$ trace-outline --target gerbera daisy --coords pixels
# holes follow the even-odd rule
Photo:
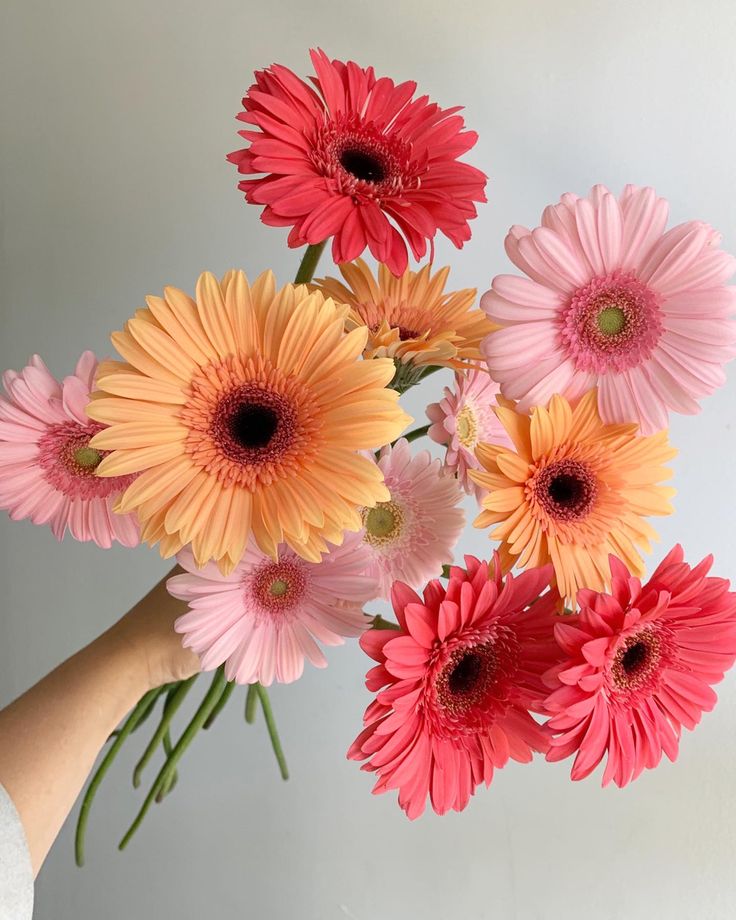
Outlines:
[[[193,649],[200,657],[203,670],[212,670],[224,663],[226,678],[244,684],[259,682],[267,686],[274,680],[284,683],[294,682],[302,675],[305,658],[318,668],[327,667],[327,662],[318,644],[333,646],[343,644],[343,637],[359,636],[370,622],[363,612],[363,604],[377,595],[377,582],[365,573],[367,552],[357,533],[347,535],[341,547],[330,546],[319,562],[307,562],[282,543],[276,561],[250,544],[240,562],[229,575],[223,575],[213,562],[199,570],[190,549],[183,550],[176,559],[187,573],[171,577],[167,583],[169,593],[189,604],[189,611],[176,621],[175,629],[184,636],[184,646]]]
[[[399,579],[416,588],[441,571],[442,565],[452,560],[453,550],[464,527],[465,515],[460,505],[462,493],[456,480],[443,472],[440,459],[433,459],[426,449],[413,456],[406,440],[401,438],[392,448],[389,444],[381,450],[377,464],[389,494],[387,500],[362,509],[363,539],[369,550],[369,573],[379,581],[382,596],[388,598],[394,581]]]
[[[94,438],[93,447],[111,451],[96,471],[105,477],[141,472],[119,501],[120,511],[138,513],[146,542],[160,542],[162,555],[171,557],[189,542],[198,565],[214,559],[228,572],[240,560],[251,532],[260,549],[275,558],[278,544],[284,542],[305,558],[317,562],[329,543],[340,544],[344,531],[361,528],[360,508],[389,498],[378,468],[358,451],[376,447],[396,437],[409,420],[398,404],[398,394],[385,388],[394,371],[391,361],[360,362],[366,330],[344,333],[345,309],[302,286],[287,285],[277,292],[272,272],[263,273],[251,287],[242,272],[229,272],[220,283],[208,272],[198,279],[195,302],[179,289],[167,288],[163,298],[153,297],[112,341],[128,364],[112,362],[100,368],[90,416],[111,426]]]
[[[729,581],[706,576],[713,562],[710,556],[693,569],[683,561],[683,549],[678,545],[668,554],[644,587],[617,558],[611,557],[611,595],[584,590],[578,594],[579,614],[560,620],[554,631],[565,659],[550,671],[549,683],[556,688],[546,700],[546,708],[552,716],[548,725],[556,734],[546,759],[557,762],[577,752],[571,775],[576,781],[590,774],[607,754],[603,786],[612,780],[620,787],[637,778],[644,769],[658,766],[663,752],[673,761],[677,758],[681,728],[694,729],[704,712],[712,710],[718,698],[711,688],[736,661],[736,594],[729,591]]]
[[[321,50],[310,52],[316,75],[309,84],[279,64],[257,73],[237,118],[252,127],[239,132],[249,146],[227,156],[247,178],[238,185],[250,203],[265,205],[261,220],[271,226],[292,226],[288,244],[293,247],[320,243],[333,236],[332,252],[335,263],[353,261],[367,248],[397,275],[407,269],[407,241],[416,259],[423,258],[428,244],[439,230],[459,248],[471,237],[468,221],[476,216],[475,202],[485,202],[485,174],[458,159],[476,143],[477,133],[465,130],[459,107],[444,110],[424,96],[413,99],[417,84],[409,81],[398,85],[388,78],[376,78],[373,68],[363,68],[352,62],[331,61]]]
[[[407,270],[396,278],[385,264],[379,265],[377,280],[363,259],[339,266],[346,285],[334,278],[327,278],[316,283],[325,295],[349,306],[348,328],[365,327],[370,331],[364,358],[391,357],[396,365],[399,384],[408,376],[410,383],[427,365],[467,368],[469,362],[481,362],[480,342],[493,328],[482,311],[472,309],[477,295],[474,288],[444,294],[449,268],[440,269],[433,276],[429,264],[417,272]]]
[[[447,446],[444,462],[445,469],[456,474],[466,492],[475,494],[479,501],[483,490],[469,479],[468,470],[481,468],[475,454],[477,443],[489,443],[513,449],[511,439],[494,411],[499,390],[498,385],[485,370],[478,369],[456,374],[453,389],[445,387],[443,400],[428,406],[426,411],[431,423],[428,433],[430,438],[436,442]]]
[[[582,586],[601,591],[609,582],[608,556],[612,553],[621,558],[635,574],[643,574],[643,561],[636,547],[651,552],[650,541],[658,536],[643,517],[670,514],[673,489],[658,484],[672,473],[662,465],[676,455],[664,431],[649,437],[639,436],[637,424],[605,425],[598,415],[595,390],[583,397],[574,409],[560,396],[553,397],[548,408],[536,407],[529,418],[502,399],[496,413],[513,441],[513,449],[481,443],[475,451],[483,469],[469,472],[470,479],[490,491],[482,500],[483,510],[474,522],[476,527],[495,525],[490,537],[502,541],[500,551],[504,566],[538,566],[552,561],[560,594],[571,601]]]
[[[698,399],[713,392],[725,379],[722,365],[736,353],[736,324],[732,321],[736,289],[724,286],[736,267],[736,259],[717,248],[721,237],[703,222],[689,221],[664,232],[669,206],[650,189],[627,185],[618,199],[600,184],[584,199],[568,193],[542,213],[542,226],[532,231],[515,225],[506,238],[506,254],[529,278],[499,275],[480,302],[491,320],[507,328],[492,333],[483,345],[490,369],[506,397],[517,400],[522,410],[547,403],[554,392],[573,399],[597,385],[601,417],[608,423],[638,420],[645,435],[667,427],[669,410],[692,414],[699,411]]]
[[[7,399],[0,395],[0,506],[14,520],[29,518],[34,524],[48,524],[57,539],[61,540],[67,528],[76,540],[94,542],[100,547],[109,548],[115,540],[131,548],[139,543],[139,532],[134,516],[113,514],[112,504],[135,477],[130,474],[102,480],[95,474],[106,452],[90,446],[90,439],[104,427],[90,420],[85,412],[97,366],[97,358],[88,350],[80,357],[74,373],[58,383],[37,354],[21,372],[5,371],[3,378]]]
[[[500,568],[466,556],[467,571],[453,566],[446,589],[437,579],[425,587],[423,599],[402,583],[395,583],[391,598],[401,629],[371,630],[361,636],[361,648],[378,663],[367,675],[366,687],[378,695],[365,712],[365,728],[347,753],[350,759],[370,761],[362,768],[379,774],[374,794],[398,788],[400,805],[411,820],[421,815],[428,795],[437,814],[462,810],[481,783],[490,784],[495,769],[505,766],[509,759],[529,763],[534,751],[547,752],[549,734],[529,715],[544,692],[542,676],[560,657],[553,638],[553,613],[557,599],[554,591],[539,595],[547,588],[552,572],[549,566],[502,578]]]

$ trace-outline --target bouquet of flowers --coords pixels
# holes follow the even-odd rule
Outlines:
[[[289,227],[288,246],[306,247],[295,281],[279,287],[270,270],[250,279],[241,271],[201,275],[193,295],[169,286],[111,335],[120,361],[83,353],[73,373],[58,383],[37,355],[21,372],[6,371],[0,407],[0,504],[8,513],[105,548],[146,542],[177,563],[167,589],[187,606],[175,628],[213,678],[186,729],[172,739],[173,721],[196,677],[146,693],[114,735],[82,802],[76,842],[80,865],[91,802],[110,764],[131,734],[155,713],[158,723],[135,770],[134,785],[158,750],[165,759],[121,847],[125,846],[152,804],[172,791],[185,749],[244,684],[247,721],[261,708],[284,779],[288,774],[266,689],[274,682],[292,683],[306,666],[325,667],[323,648],[355,638],[372,662],[365,681],[372,699],[347,755],[377,776],[374,793],[395,790],[407,817],[465,809],[476,790],[510,761],[573,758],[571,778],[580,781],[605,761],[602,782],[624,786],[663,758],[676,759],[682,726],[692,730],[717,701],[712,687],[736,661],[736,598],[727,581],[709,575],[712,559],[690,565],[676,545],[646,580],[644,554],[656,534],[648,518],[671,513],[669,412],[697,414],[700,400],[725,383],[723,364],[736,353],[734,258],[719,249],[720,235],[700,220],[666,228],[669,207],[652,189],[627,185],[619,195],[598,184],[583,198],[569,192],[543,211],[539,228],[511,227],[504,245],[519,273],[497,275],[476,307],[476,290],[449,290],[449,269],[433,267],[433,240],[439,231],[461,249],[485,194],[485,173],[461,160],[477,141],[456,108],[443,109],[415,88],[313,51],[314,76],[305,81],[281,64],[257,72],[238,116],[244,146],[228,156],[242,177],[239,187],[267,226]],[[454,371],[454,381],[415,428],[400,397],[440,368]],[[480,506],[474,523],[496,541],[486,557],[453,562],[453,551],[465,524],[461,501],[467,492]],[[316,278],[318,263],[328,243],[337,272]],[[372,600],[390,599],[396,619],[370,614]],[[445,447],[443,461],[414,445],[424,436]]]

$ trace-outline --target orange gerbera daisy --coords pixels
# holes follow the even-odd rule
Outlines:
[[[673,489],[658,484],[672,475],[663,464],[675,455],[665,430],[649,437],[638,436],[638,424],[603,424],[598,413],[596,390],[589,391],[573,409],[565,398],[555,395],[547,408],[533,408],[530,416],[515,411],[515,403],[500,398],[496,414],[511,438],[515,449],[487,444],[477,445],[476,454],[484,470],[468,471],[472,479],[490,493],[482,497],[483,510],[474,521],[476,528],[497,525],[490,536],[501,541],[501,555],[505,566],[536,567],[552,562],[560,594],[571,601],[581,586],[602,592],[610,581],[609,553],[619,558],[636,576],[645,572],[637,546],[650,553],[650,541],[658,536],[643,516],[670,514]]]
[[[462,369],[470,363],[482,361],[479,342],[496,328],[480,310],[472,309],[476,298],[476,289],[466,289],[445,294],[444,289],[450,268],[439,269],[433,276],[429,264],[417,272],[408,270],[396,278],[384,263],[379,265],[377,280],[363,259],[338,266],[346,284],[334,278],[321,279],[315,285],[327,295],[349,306],[348,328],[367,327],[369,335],[364,357],[389,357],[395,359],[398,382],[416,382],[425,366],[436,365]]]
[[[357,453],[395,440],[410,420],[398,405],[398,394],[385,388],[394,371],[391,361],[360,362],[368,333],[363,329],[345,333],[346,308],[303,286],[287,285],[277,292],[272,272],[264,272],[251,287],[244,273],[232,271],[220,282],[207,272],[197,281],[196,302],[178,289],[166,287],[163,298],[153,297],[111,340],[127,363],[107,362],[100,368],[88,415],[110,427],[96,435],[92,446],[110,452],[96,469],[101,476],[141,473],[119,499],[116,511],[138,513],[144,541],[160,544],[162,556],[171,557],[189,542],[198,565],[214,558],[226,573],[239,562],[251,532],[261,550],[276,558],[278,543],[285,542],[305,559],[317,562],[329,543],[341,544],[344,531],[362,527],[360,509],[390,498],[379,470],[370,458]]]

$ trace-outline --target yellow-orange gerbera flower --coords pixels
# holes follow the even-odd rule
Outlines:
[[[215,558],[225,572],[237,565],[251,533],[262,550],[275,558],[278,544],[284,541],[303,557],[317,562],[328,541],[340,545],[344,531],[361,529],[361,508],[390,498],[375,463],[358,453],[396,439],[410,419],[398,405],[398,394],[385,388],[394,371],[391,361],[367,362],[359,360],[365,346],[366,330],[344,331],[346,308],[303,286],[287,285],[277,292],[272,272],[263,273],[251,287],[243,272],[229,272],[221,282],[207,272],[197,281],[196,302],[178,289],[166,287],[163,298],[153,297],[111,340],[127,363],[108,362],[100,366],[89,415],[111,427],[97,434],[92,446],[110,452],[96,469],[103,476],[141,473],[120,498],[117,510],[137,512],[146,542],[160,542],[161,554],[169,558],[189,542],[198,565]]]
[[[405,365],[420,369],[429,365],[439,365],[460,369],[481,360],[480,341],[495,328],[481,311],[473,308],[477,290],[469,288],[445,294],[444,289],[449,273],[449,268],[440,269],[432,275],[430,266],[424,266],[419,272],[408,270],[396,278],[384,264],[379,265],[377,280],[363,259],[339,266],[346,284],[332,277],[317,281],[315,285],[328,296],[349,306],[348,328],[366,327],[369,333],[365,358],[392,357],[397,365],[397,376],[403,371],[402,378],[410,374]]]
[[[651,552],[650,541],[658,536],[643,516],[670,514],[673,489],[658,484],[672,475],[663,464],[675,455],[665,430],[649,437],[638,436],[638,424],[603,424],[598,413],[596,390],[591,390],[573,409],[565,399],[555,395],[547,408],[533,408],[530,416],[516,412],[514,403],[500,398],[496,413],[512,440],[515,449],[487,444],[477,445],[476,454],[484,470],[470,471],[471,478],[490,493],[482,498],[483,509],[474,522],[477,527],[496,525],[490,536],[501,541],[501,556],[505,566],[536,567],[552,561],[558,587],[564,598],[574,599],[578,588],[585,587],[602,592],[610,581],[609,553],[621,559],[633,574],[643,575],[645,565],[636,547]]]

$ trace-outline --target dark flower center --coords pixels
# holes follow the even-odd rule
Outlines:
[[[481,676],[484,662],[480,655],[470,651],[458,661],[448,677],[448,690],[454,695],[460,695],[470,693],[477,684]]]
[[[536,498],[549,515],[559,520],[580,520],[590,511],[598,492],[597,481],[585,464],[575,460],[563,460],[551,464],[542,470],[537,479],[535,491]]]
[[[230,433],[234,440],[244,448],[254,449],[266,447],[271,441],[277,429],[279,421],[278,413],[269,405],[245,404],[238,407],[229,420]]]
[[[498,676],[498,660],[492,642],[458,649],[453,653],[439,675],[436,683],[437,699],[445,712],[454,716],[467,712],[473,708],[483,706]]]
[[[579,504],[584,497],[585,489],[585,482],[573,475],[565,474],[559,474],[551,479],[548,488],[548,493],[553,502],[561,506],[574,506]]]
[[[614,687],[618,692],[626,694],[651,691],[655,687],[662,669],[666,665],[668,644],[666,631],[647,626],[626,637],[618,648],[611,665],[610,676]]]
[[[384,165],[378,157],[364,150],[347,148],[340,154],[340,163],[346,171],[359,180],[375,183],[381,182],[385,177]]]
[[[647,645],[640,641],[630,646],[623,654],[621,660],[621,667],[628,676],[632,676],[644,667],[649,656]]]

